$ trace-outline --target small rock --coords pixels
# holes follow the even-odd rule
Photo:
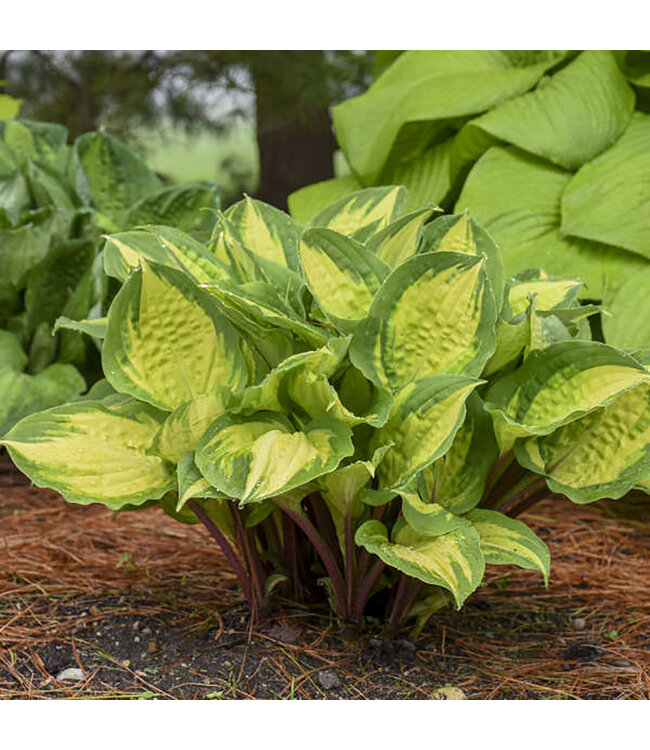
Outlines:
[[[229,670],[232,669],[233,665],[231,661],[226,660],[225,662],[224,660],[224,667]]]
[[[129,659],[125,659],[122,661],[122,665],[127,668],[130,667],[131,663]]]
[[[137,620],[133,623],[132,627],[134,630],[138,630],[140,626],[140,622],[141,621]]]
[[[586,629],[587,623],[586,619],[582,617],[578,617],[573,620],[573,629],[577,631],[581,631]]]
[[[613,666],[620,667],[628,667],[632,666],[631,662],[625,659],[616,659],[611,662],[612,667]]]
[[[463,700],[468,699],[466,695],[461,689],[448,685],[435,689],[430,695],[430,699],[435,700]]]
[[[146,627],[141,630],[143,635],[150,635],[152,632],[151,628],[147,627]]]
[[[83,681],[84,675],[81,669],[77,668],[67,668],[58,673],[56,679],[59,681]]]
[[[276,624],[271,627],[268,634],[272,639],[291,644],[296,642],[299,634],[291,627],[284,625]]]
[[[139,636],[135,636],[134,638],[134,642],[137,643],[138,643],[142,640],[141,639]]]
[[[323,670],[317,673],[317,681],[322,688],[326,690],[331,690],[341,686],[340,679],[334,670]]]

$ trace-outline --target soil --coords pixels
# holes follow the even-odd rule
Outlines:
[[[492,567],[484,583],[460,612],[446,611],[435,616],[414,642],[405,635],[394,641],[382,641],[378,625],[370,623],[357,641],[346,640],[336,620],[328,612],[308,613],[284,601],[269,618],[252,630],[238,587],[219,552],[200,527],[180,525],[156,509],[116,515],[99,506],[82,507],[65,504],[55,493],[36,489],[6,463],[0,470],[0,698],[267,699],[430,699],[434,689],[452,685],[471,699],[649,699],[650,691],[650,518],[632,520],[605,516],[593,506],[579,507],[560,501],[544,502],[525,518],[549,544],[553,557],[552,580],[547,590],[536,574],[508,567]],[[73,668],[78,681],[58,680],[63,670]]]

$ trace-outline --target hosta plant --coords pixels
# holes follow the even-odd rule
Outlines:
[[[602,301],[608,313],[602,320],[606,342],[630,350],[650,346],[650,297],[645,293],[650,279],[650,180],[650,52],[627,51],[489,51],[416,50],[400,53],[364,94],[343,102],[332,110],[336,136],[351,168],[351,175],[305,188],[290,198],[290,205],[300,219],[310,218],[321,203],[361,187],[395,182],[409,186],[413,208],[431,201],[454,213],[467,209],[500,245],[507,275],[538,265],[557,276],[578,276],[585,284],[581,298]]]
[[[100,318],[110,294],[98,255],[105,233],[145,224],[170,224],[193,233],[210,233],[215,217],[203,207],[217,208],[215,186],[204,182],[166,188],[145,163],[124,145],[103,132],[85,134],[68,147],[66,129],[60,125],[15,119],[0,122],[0,395],[0,436],[22,416],[66,401],[85,390],[87,383],[98,377],[97,350],[76,331],[75,321],[89,317]],[[53,335],[54,322],[62,315],[59,330]]]
[[[597,308],[578,304],[579,279],[555,279],[536,269],[505,279],[497,245],[467,214],[433,218],[431,208],[403,213],[405,189],[389,187],[364,190],[327,208],[304,229],[278,210],[247,198],[224,213],[207,246],[186,235],[135,231],[109,236],[104,252],[105,270],[125,281],[109,309],[101,348],[105,381],[99,394],[24,418],[2,440],[17,465],[38,485],[57,489],[70,503],[101,503],[118,512],[157,504],[180,521],[204,524],[237,574],[254,616],[260,616],[276,595],[310,603],[328,600],[341,620],[358,624],[366,612],[383,612],[388,629],[396,629],[409,614],[423,621],[448,602],[459,607],[482,582],[486,565],[517,565],[549,578],[548,546],[518,517],[540,499],[562,495],[578,503],[624,495],[650,477],[650,373],[641,361],[591,338],[588,318]]]

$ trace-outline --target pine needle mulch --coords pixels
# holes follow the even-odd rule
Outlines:
[[[0,463],[0,698],[343,698],[428,699],[435,688],[451,685],[470,698],[489,699],[650,699],[650,518],[631,520],[605,515],[594,507],[578,507],[566,502],[544,502],[526,517],[550,546],[553,559],[551,583],[547,590],[535,574],[508,567],[492,567],[484,586],[472,596],[461,612],[446,611],[434,617],[414,644],[405,638],[385,643],[371,624],[359,641],[347,642],[340,637],[337,624],[327,613],[313,615],[287,604],[251,632],[237,585],[216,548],[200,527],[182,526],[155,509],[115,516],[104,508],[67,505],[54,493],[32,487],[5,461]],[[77,681],[59,679],[64,669],[76,669]]]

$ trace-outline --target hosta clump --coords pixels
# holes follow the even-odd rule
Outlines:
[[[0,436],[25,415],[69,400],[84,391],[99,374],[97,349],[81,335],[80,329],[102,326],[101,317],[111,294],[98,254],[103,243],[102,234],[141,225],[167,224],[208,237],[215,221],[214,214],[201,208],[217,208],[216,187],[208,183],[194,183],[166,188],[142,160],[121,143],[104,132],[84,134],[69,147],[67,129],[56,124],[10,119],[0,123],[0,394]],[[92,322],[80,327],[78,320],[92,318]]]
[[[224,213],[207,246],[177,232],[175,243],[144,229],[110,236],[103,252],[107,271],[125,280],[108,313],[102,354],[107,396],[57,407],[22,420],[3,440],[17,465],[39,485],[58,489],[71,503],[103,503],[115,511],[157,504],[178,520],[205,525],[236,572],[255,616],[277,595],[312,602],[327,598],[341,619],[358,623],[370,602],[375,613],[383,606],[388,627],[395,628],[410,613],[421,621],[449,601],[459,607],[481,583],[487,564],[514,564],[550,576],[548,547],[516,516],[544,497],[561,494],[578,503],[623,495],[650,477],[650,373],[637,359],[591,339],[588,318],[597,309],[577,303],[580,282],[530,271],[504,281],[498,247],[466,214],[432,219],[431,208],[403,214],[404,188],[390,187],[362,191],[329,207],[304,229],[278,210],[247,198]]]

